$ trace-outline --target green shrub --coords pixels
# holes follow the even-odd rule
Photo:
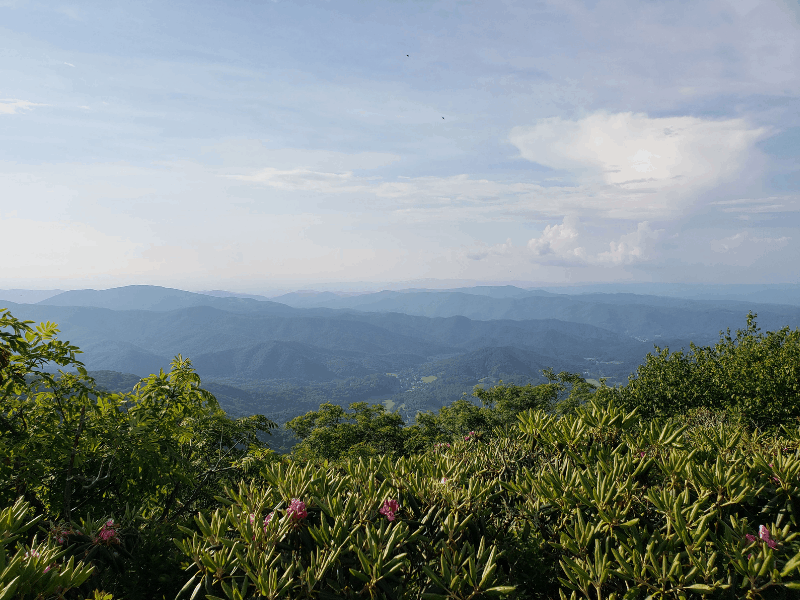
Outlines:
[[[76,562],[73,556],[64,561],[67,552],[52,540],[39,541],[36,536],[29,540],[25,540],[25,534],[41,520],[42,516],[30,519],[31,508],[29,504],[20,499],[11,506],[0,510],[0,600],[14,599],[27,600],[63,597],[64,593],[83,584],[92,575],[93,567],[81,562]],[[15,547],[12,551],[12,543]]]
[[[691,343],[689,352],[680,351],[674,352],[656,347],[656,354],[650,354],[625,386],[615,388],[603,387],[598,392],[599,396],[628,409],[637,408],[643,418],[678,415],[701,408],[730,413],[757,427],[773,427],[796,424],[800,418],[800,329],[791,330],[787,327],[779,331],[762,334],[756,324],[756,314],[748,313],[746,329],[737,331],[734,338],[728,330],[714,347],[698,347]]]
[[[288,461],[264,466],[258,480],[228,491],[220,509],[196,517],[196,529],[183,529],[190,537],[178,542],[195,574],[183,590],[211,598],[301,597],[474,598],[508,595],[518,598],[675,598],[712,594],[720,598],[786,598],[800,588],[800,428],[769,437],[734,424],[720,428],[717,423],[642,420],[634,413],[593,402],[563,416],[533,410],[521,414],[516,434],[484,443],[474,437],[412,457],[346,460],[326,467]],[[302,519],[291,507],[302,501]]]

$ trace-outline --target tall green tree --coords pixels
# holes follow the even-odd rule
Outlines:
[[[343,457],[374,456],[380,454],[395,456],[402,454],[404,446],[404,421],[399,414],[387,411],[383,405],[358,402],[349,404],[349,412],[339,405],[324,402],[317,411],[311,411],[289,421],[285,426],[301,440],[292,450],[295,457],[307,460],[337,460]]]

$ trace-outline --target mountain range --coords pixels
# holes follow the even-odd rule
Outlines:
[[[224,387],[223,398],[240,413],[267,409],[290,416],[329,396],[343,402],[372,398],[412,412],[442,400],[432,394],[461,394],[477,383],[492,384],[500,380],[537,381],[543,368],[579,372],[590,378],[610,377],[612,381],[624,381],[656,343],[673,349],[716,342],[721,330],[742,328],[748,311],[758,312],[758,323],[764,331],[800,325],[800,306],[756,303],[737,300],[703,300],[628,293],[589,293],[571,295],[506,286],[489,286],[443,290],[405,290],[346,296],[329,293],[292,293],[271,299],[227,295],[222,290],[204,294],[154,286],[131,286],[106,290],[79,290],[63,292],[31,303],[1,301],[17,318],[58,322],[63,338],[82,348],[81,359],[90,371],[132,374],[105,379],[120,382],[166,369],[177,353],[189,358],[205,382]],[[371,378],[388,374],[397,379],[383,381]]]

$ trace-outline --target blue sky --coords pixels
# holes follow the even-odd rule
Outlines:
[[[144,284],[254,292],[350,284],[378,288],[389,282],[427,283],[510,282],[522,285],[624,281],[744,283],[798,282],[800,259],[800,9],[796,1],[754,2],[425,2],[48,2],[0,0],[0,250],[4,254],[0,287],[73,288]]]

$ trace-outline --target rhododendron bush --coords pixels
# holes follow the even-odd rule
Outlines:
[[[521,598],[680,598],[712,594],[720,598],[789,598],[800,586],[800,428],[789,428],[771,435],[745,430],[705,411],[693,412],[685,421],[641,421],[635,413],[591,402],[570,415],[556,416],[538,410],[521,414],[515,434],[486,441],[456,440],[449,449],[437,445],[424,454],[392,460],[387,457],[349,460],[333,465],[301,464],[288,460],[263,466],[257,479],[227,491],[222,507],[196,517],[196,529],[183,529],[188,537],[178,542],[194,575],[183,588],[186,596],[218,598],[476,598],[502,596]],[[274,515],[262,528],[263,515]]]

